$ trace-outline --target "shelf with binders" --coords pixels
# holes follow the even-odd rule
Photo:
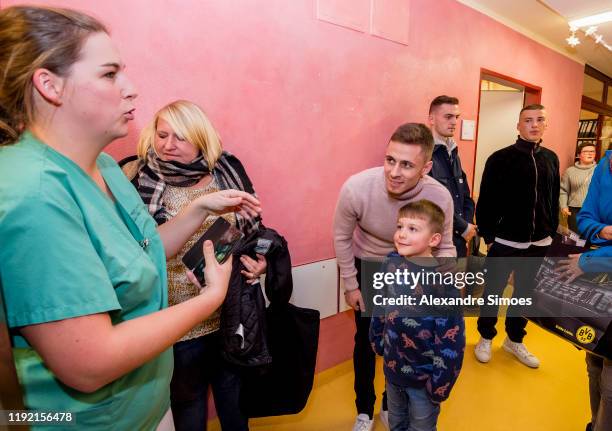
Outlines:
[[[596,140],[597,136],[597,132],[598,120],[596,119],[585,119],[583,120],[579,120],[578,140],[589,139]]]

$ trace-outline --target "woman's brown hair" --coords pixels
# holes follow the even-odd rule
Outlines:
[[[0,146],[14,143],[25,129],[32,123],[34,116],[32,76],[37,69],[44,68],[60,76],[67,76],[72,65],[78,60],[83,43],[88,36],[94,33],[107,31],[103,24],[94,18],[82,13],[67,9],[20,6],[16,6],[0,10]]]

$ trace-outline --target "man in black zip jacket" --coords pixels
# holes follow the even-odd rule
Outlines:
[[[434,150],[432,156],[433,165],[429,174],[448,189],[452,197],[454,206],[453,223],[453,243],[456,249],[457,257],[465,257],[467,253],[467,243],[476,233],[476,227],[473,223],[474,211],[474,202],[471,197],[466,175],[462,168],[457,145],[453,138],[460,115],[459,102],[456,97],[442,95],[437,97],[431,102],[429,110],[429,122],[434,140]]]
[[[497,151],[488,158],[484,169],[476,211],[478,229],[489,249],[485,264],[486,276],[485,301],[492,295],[501,295],[507,283],[510,273],[514,271],[513,296],[517,298],[530,298],[536,273],[557,229],[558,221],[560,183],[558,158],[555,153],[542,146],[542,137],[547,125],[545,107],[534,103],[521,109],[517,126],[519,136],[515,143]],[[503,344],[503,349],[515,355],[521,362],[535,369],[540,365],[537,357],[529,352],[523,343],[527,321],[518,308],[509,306],[505,326],[507,337]],[[481,337],[475,348],[475,355],[480,362],[487,363],[491,358],[491,341],[495,337],[498,307],[494,305],[482,306],[477,328]]]

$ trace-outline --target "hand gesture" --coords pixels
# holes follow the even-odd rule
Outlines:
[[[198,207],[210,213],[218,215],[230,212],[235,212],[248,219],[254,218],[261,214],[260,201],[252,195],[246,192],[232,189],[228,189],[204,195],[198,198],[194,201]]]
[[[562,260],[560,261],[556,270],[559,274],[559,279],[567,278],[566,282],[569,284],[585,272],[580,268],[579,263],[579,259],[582,254],[570,254],[566,260]]]
[[[566,216],[570,216],[571,214],[571,212],[568,207],[566,207],[561,209],[561,213]]]
[[[612,240],[612,225],[608,225],[610,226],[606,226],[599,232],[598,236],[603,239],[608,240]]]
[[[200,294],[213,295],[220,305],[223,301],[227,292],[232,268],[232,256],[229,257],[225,263],[219,264],[215,257],[214,248],[211,240],[204,241],[203,250],[205,261],[204,277],[206,282],[204,289],[191,271],[187,271],[187,278],[196,286],[201,289]]]
[[[354,290],[345,292],[345,300],[349,306],[355,310],[360,311],[365,311],[365,306],[361,292],[358,288]]]
[[[260,276],[266,271],[267,265],[266,259],[263,255],[257,254],[257,260],[252,259],[249,255],[242,255],[240,258],[241,262],[244,266],[246,270],[241,270],[241,272],[247,279],[247,284],[252,284],[258,281]]]
[[[463,236],[466,242],[468,242],[476,235],[477,231],[477,226],[473,224],[469,223],[468,222],[468,226],[467,230]]]

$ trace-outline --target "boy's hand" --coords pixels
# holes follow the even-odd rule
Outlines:
[[[365,311],[365,308],[361,292],[358,288],[354,290],[345,292],[345,300],[349,306],[355,310],[361,311]]]

